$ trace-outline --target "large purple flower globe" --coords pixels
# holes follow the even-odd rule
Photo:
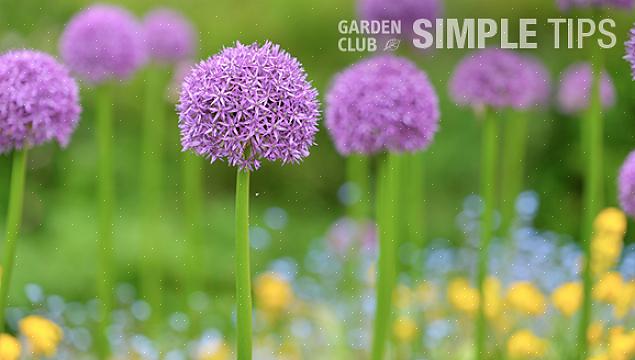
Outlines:
[[[629,35],[629,39],[625,42],[625,46],[626,54],[624,58],[627,60],[631,67],[631,73],[634,80],[635,78],[635,27],[634,27],[630,30]]]
[[[475,108],[491,107],[496,109],[505,108],[522,109],[543,104],[549,94],[549,77],[543,66],[534,59],[521,56],[510,50],[491,48],[478,51],[468,56],[459,63],[451,79],[449,88],[451,96],[458,105],[470,105]]]
[[[602,8],[625,9],[631,9],[635,3],[635,0],[557,0],[557,3],[560,9],[565,10],[569,10],[575,8]]]
[[[631,216],[635,218],[635,150],[628,155],[621,168],[618,179],[619,200],[622,209]]]
[[[587,63],[579,63],[572,65],[563,72],[560,81],[560,87],[558,93],[558,101],[561,111],[568,114],[575,114],[585,110],[589,107],[593,78],[591,65]],[[601,79],[600,88],[601,102],[604,109],[609,108],[613,106],[615,102],[615,90],[612,79],[606,72],[603,72]]]
[[[431,143],[438,128],[440,114],[437,94],[430,83],[425,73],[420,70],[410,61],[391,55],[381,55],[356,63],[336,76],[326,98],[326,125],[339,153],[346,156],[352,153],[371,154],[385,150],[396,152],[412,152],[424,149]]]
[[[61,146],[66,146],[78,122],[81,110],[79,102],[78,87],[74,79],[69,76],[69,71],[52,57],[40,52],[28,50],[22,50],[9,52],[0,56],[0,153],[5,153],[17,149],[30,148],[55,139]]]
[[[442,2],[439,0],[358,0],[358,11],[360,19],[369,21],[382,20],[401,21],[401,35],[412,38],[413,34],[413,23],[419,19],[426,19],[434,23],[435,19],[441,16],[442,10]]]
[[[180,100],[177,106],[182,145],[185,150],[190,149],[214,162],[218,160],[227,160],[230,165],[248,170],[259,169],[262,160],[279,161],[283,163],[297,163],[308,155],[316,134],[319,111],[318,93],[308,80],[302,65],[277,45],[267,42],[262,47],[257,44],[247,45],[236,43],[235,47],[230,47],[196,65],[185,78],[180,93]]]
[[[98,83],[113,79],[123,80],[129,77],[144,63],[146,55],[141,27],[133,16],[123,9],[118,7],[106,5],[96,5],[79,13],[68,23],[60,40],[60,52],[65,63],[70,67],[72,71],[91,83]]]
[[[196,38],[195,32],[192,25],[180,14],[172,10],[166,9],[156,9],[147,14],[143,22],[143,31],[148,55],[153,59],[161,62],[174,63],[190,58],[194,53]]]

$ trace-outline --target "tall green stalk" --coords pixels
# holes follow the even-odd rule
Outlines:
[[[502,200],[502,235],[510,238],[509,234],[515,214],[515,201],[523,187],[524,167],[527,139],[527,113],[514,110],[506,120],[504,126],[504,133],[503,140],[504,148],[502,152],[502,182],[501,186]]]
[[[165,119],[163,96],[164,96],[163,70],[151,65],[146,74],[146,81],[143,126],[142,130],[141,181],[140,188],[142,212],[142,267],[141,271],[142,281],[142,293],[151,308],[150,328],[156,330],[161,317],[161,271],[160,246],[161,230],[158,226],[161,222],[162,195],[163,161],[163,150]]]
[[[603,184],[602,178],[603,174],[603,122],[601,96],[601,80],[603,68],[602,50],[597,47],[592,63],[593,77],[589,107],[587,115],[584,120],[582,133],[583,139],[582,143],[585,148],[586,161],[584,191],[583,198],[584,208],[582,238],[584,256],[583,281],[583,300],[578,332],[578,360],[586,359],[588,350],[587,333],[589,325],[592,319],[592,300],[591,296],[593,282],[591,265],[592,261],[591,242],[593,235],[593,221],[601,209],[603,196],[602,192]]]
[[[238,170],[236,183],[235,216],[236,258],[236,290],[237,312],[237,360],[251,360],[252,356],[252,306],[251,287],[250,264],[249,221],[249,192],[250,172],[243,170]]]
[[[98,197],[99,201],[98,212],[98,267],[99,271],[98,280],[98,295],[100,302],[100,309],[96,342],[101,359],[106,359],[110,353],[107,335],[107,331],[110,321],[113,303],[113,291],[112,270],[113,234],[114,182],[112,148],[113,138],[112,93],[112,88],[108,85],[103,85],[97,90],[96,121],[98,149]]]
[[[399,156],[390,153],[382,159],[378,169],[376,210],[379,235],[379,251],[376,287],[376,307],[374,325],[372,349],[372,360],[382,360],[386,351],[386,347],[392,316],[392,296],[395,285],[397,262],[396,256],[397,248],[397,238],[396,215],[398,211],[397,204],[399,184]]]
[[[408,179],[409,184],[408,188],[403,190],[409,194],[409,200],[406,204],[408,209],[405,215],[409,224],[408,231],[408,240],[416,246],[418,250],[422,250],[425,244],[425,161],[423,152],[419,152],[414,154],[409,154],[408,169],[409,174]]]
[[[6,236],[3,249],[4,253],[4,259],[2,265],[2,270],[0,280],[0,333],[4,332],[5,314],[7,303],[8,305],[9,292],[14,265],[17,240],[22,220],[24,191],[25,184],[27,157],[27,149],[13,151],[13,155],[11,177],[6,229]]]
[[[483,214],[481,224],[481,233],[478,257],[477,280],[477,287],[480,299],[484,299],[484,284],[488,269],[488,259],[490,244],[493,236],[495,203],[496,175],[499,130],[498,127],[498,120],[494,114],[488,111],[485,115],[483,121],[482,149],[481,180],[481,193],[484,203]],[[475,359],[483,359],[486,354],[487,323],[485,313],[485,301],[480,301],[477,317],[476,328],[476,349]]]
[[[370,160],[367,156],[358,154],[352,154],[347,159],[347,179],[349,183],[354,184],[359,192],[359,199],[349,207],[349,216],[354,219],[361,220],[367,220],[370,215]]]

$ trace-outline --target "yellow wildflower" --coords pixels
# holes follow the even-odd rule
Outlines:
[[[587,340],[588,342],[591,346],[595,346],[599,344],[602,339],[604,328],[602,322],[597,321],[590,324],[590,325],[587,331]]]
[[[277,274],[273,273],[263,273],[256,279],[254,291],[256,296],[256,300],[259,307],[266,312],[277,313],[287,308],[292,303],[294,296],[291,286],[286,280]]]
[[[418,331],[417,326],[415,321],[408,317],[402,316],[395,320],[393,324],[393,333],[395,337],[399,342],[406,343],[411,342],[415,337]]]
[[[556,309],[568,317],[570,317],[576,313],[581,306],[583,290],[582,284],[578,282],[570,282],[562,285],[555,290],[551,295],[552,301]]]
[[[485,279],[484,285],[485,311],[486,316],[490,318],[495,318],[500,314],[502,307],[503,301],[501,295],[501,291],[502,287],[500,281],[495,277],[491,276]]]
[[[513,284],[507,293],[507,299],[510,305],[518,311],[528,315],[537,315],[544,314],[546,309],[546,301],[544,296],[539,289],[529,282],[520,282]]]
[[[608,355],[609,354],[604,353],[601,353],[594,355],[587,358],[587,360],[611,360]]]
[[[478,310],[479,304],[479,295],[477,290],[471,287],[466,278],[455,278],[448,285],[447,293],[449,301],[453,307],[462,312],[472,315]]]
[[[620,319],[624,318],[629,312],[632,308],[635,301],[635,282],[631,281],[622,285],[615,300],[614,305],[614,314],[615,318]]]
[[[598,281],[595,285],[593,289],[593,297],[595,300],[607,303],[614,304],[617,300],[622,289],[623,285],[623,280],[621,274],[616,272],[610,272],[603,275]]]
[[[594,229],[597,234],[606,234],[615,236],[619,237],[623,237],[626,232],[627,223],[627,219],[624,213],[620,209],[614,208],[606,208],[599,213],[596,217],[594,223]]]
[[[511,335],[507,342],[507,348],[508,356],[513,359],[543,358],[544,355],[547,349],[547,342],[543,339],[536,336],[529,330],[523,329],[525,330],[520,330]]]
[[[631,360],[635,353],[635,332],[631,332],[629,333],[625,332],[623,327],[615,327],[610,330],[609,335],[609,356],[611,360]]]
[[[34,355],[43,355],[49,357],[53,356],[56,352],[58,344],[63,338],[63,330],[55,323],[45,318],[35,315],[31,315],[20,320],[19,325],[20,331],[26,339],[30,350]]]
[[[0,360],[16,360],[19,358],[21,351],[21,346],[17,339],[10,335],[6,334],[0,334]]]

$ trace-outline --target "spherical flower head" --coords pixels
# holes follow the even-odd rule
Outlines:
[[[634,27],[630,30],[628,39],[625,43],[626,54],[624,57],[629,63],[631,67],[631,70],[633,79],[635,79],[635,27]]]
[[[69,76],[69,71],[52,57],[40,52],[28,50],[21,50],[8,52],[0,57],[0,153],[5,153],[17,149],[30,148],[55,139],[62,146],[66,146],[78,123],[81,110],[79,102],[78,87],[74,79]]]
[[[146,15],[143,22],[143,31],[146,47],[148,54],[151,58],[160,62],[171,63],[182,61],[192,56],[194,53],[196,38],[195,32],[190,22],[177,12],[167,9],[156,9]]]
[[[575,114],[583,111],[589,108],[593,78],[591,65],[587,63],[579,63],[571,66],[563,72],[560,81],[560,88],[558,92],[558,101],[561,111],[568,114]],[[604,109],[612,107],[615,102],[615,90],[612,79],[606,72],[603,72],[600,85],[600,93],[602,106]]]
[[[129,77],[144,63],[146,56],[141,28],[134,17],[124,9],[108,5],[96,5],[79,13],[68,23],[60,40],[60,52],[65,63],[79,76],[92,83],[99,83],[113,79],[123,80]]]
[[[316,134],[319,111],[318,93],[308,80],[302,65],[277,45],[268,42],[261,46],[257,44],[245,45],[238,43],[203,61],[193,68],[183,81],[178,108],[182,147],[186,150],[190,149],[214,162],[220,159],[227,160],[230,165],[246,170],[259,169],[262,160],[279,161],[283,163],[296,163],[308,156]]]
[[[413,23],[419,19],[427,19],[434,23],[435,19],[441,16],[443,8],[441,0],[358,0],[358,12],[361,19],[370,21],[377,20],[401,21],[401,27],[402,35],[409,36],[408,41],[414,35],[413,30]]]
[[[619,200],[622,209],[632,217],[635,217],[635,150],[628,155],[621,168],[618,179]]]
[[[575,8],[601,8],[624,9],[632,9],[635,2],[634,0],[557,0],[558,7],[564,11],[569,10]]]
[[[468,105],[478,109],[485,107],[491,107],[495,109],[508,108],[523,109],[544,104],[549,94],[549,77],[545,68],[536,60],[519,55],[509,50],[491,48],[480,50],[463,59],[457,67],[450,82],[450,93],[455,102],[460,105]]]
[[[338,151],[343,155],[355,153],[370,155],[384,150],[395,152],[412,152],[424,149],[431,143],[438,128],[440,113],[437,95],[426,75],[408,60],[390,55],[381,55],[356,63],[336,76],[326,98],[326,125]]]

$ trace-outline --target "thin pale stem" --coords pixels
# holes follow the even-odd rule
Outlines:
[[[481,234],[478,255],[477,280],[477,288],[479,293],[480,299],[484,299],[484,282],[487,274],[488,266],[489,247],[493,237],[495,202],[496,176],[496,168],[497,160],[499,131],[497,118],[491,112],[487,112],[484,118],[483,126],[482,149],[481,180],[481,194],[484,204],[481,226]],[[477,317],[476,328],[476,334],[475,359],[481,359],[485,358],[487,333],[487,325],[485,313],[485,301],[480,301]]]
[[[388,154],[386,158],[381,160],[377,182],[377,200],[376,207],[379,236],[379,251],[376,287],[376,307],[372,348],[372,360],[383,360],[386,352],[386,345],[392,318],[392,296],[395,285],[397,263],[396,259],[397,237],[397,228],[395,224],[396,219],[399,182],[399,160],[397,155]]]
[[[236,290],[237,312],[237,360],[251,360],[252,356],[252,307],[251,286],[250,263],[249,224],[249,189],[250,175],[248,171],[242,170],[238,170],[237,174],[235,207],[236,265]]]
[[[13,155],[8,208],[6,231],[6,236],[4,246],[4,259],[2,266],[0,285],[0,333],[4,331],[5,313],[9,298],[9,293],[15,259],[17,240],[22,220],[24,191],[25,184],[27,157],[27,149],[13,151]]]

